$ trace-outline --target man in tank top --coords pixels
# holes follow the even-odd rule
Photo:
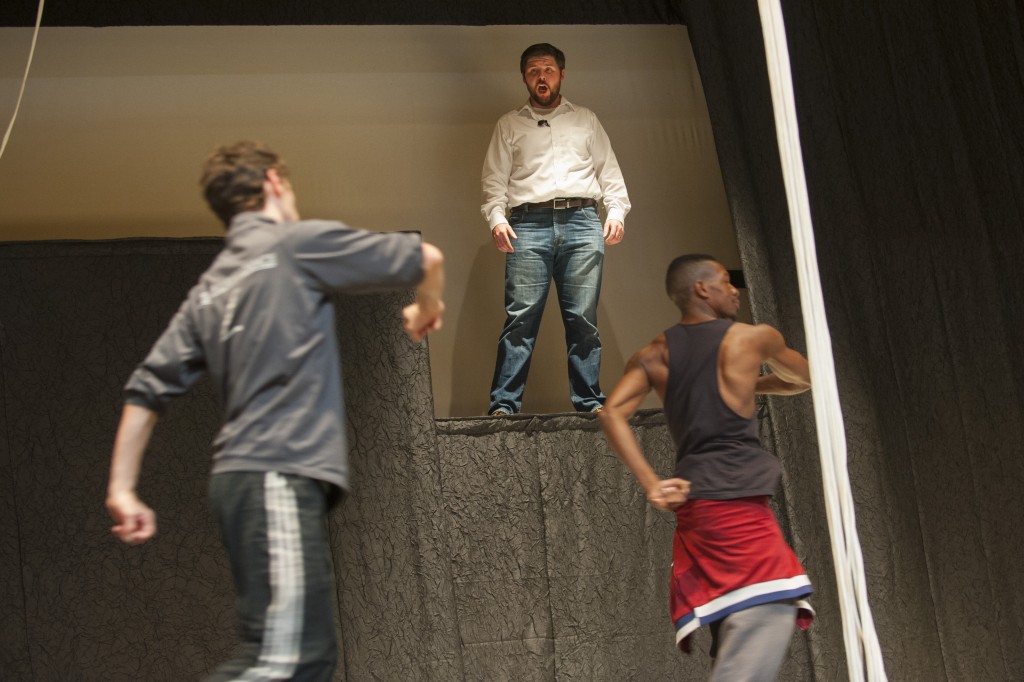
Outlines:
[[[781,334],[770,326],[735,322],[740,299],[727,270],[710,255],[695,254],[678,257],[670,264],[666,278],[666,291],[682,312],[681,322],[664,332],[630,359],[622,379],[611,393],[599,418],[611,446],[645,489],[649,503],[657,508],[677,512],[670,603],[678,646],[689,652],[689,636],[704,623],[712,627],[713,680],[773,680],[785,656],[794,623],[807,628],[814,613],[802,598],[811,593],[810,582],[781,532],[767,501],[779,484],[780,462],[760,446],[754,394],[793,395],[811,388],[807,360],[787,346]],[[673,478],[661,479],[649,465],[627,421],[652,389],[660,396],[676,450],[676,466]],[[773,373],[760,375],[761,365],[767,365]]]

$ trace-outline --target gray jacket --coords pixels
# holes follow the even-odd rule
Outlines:
[[[173,398],[185,392],[204,372],[209,372],[224,413],[224,424],[214,440],[213,473],[236,471],[278,471],[323,480],[343,489],[347,488],[347,465],[341,376],[335,328],[335,313],[329,297],[334,291],[351,293],[413,287],[424,277],[419,235],[407,233],[375,233],[350,228],[338,222],[310,221],[280,225],[254,212],[236,215],[227,232],[225,246],[199,280],[145,360],[136,369],[125,386],[126,401],[161,413]]]

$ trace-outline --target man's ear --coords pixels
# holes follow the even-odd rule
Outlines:
[[[702,299],[708,299],[710,296],[708,292],[707,286],[703,280],[696,280],[694,284],[693,291],[695,295]]]
[[[266,171],[264,185],[264,192],[266,196],[271,196],[280,197],[284,190],[284,182],[276,169],[271,168]]]

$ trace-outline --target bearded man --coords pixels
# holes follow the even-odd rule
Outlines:
[[[600,412],[605,399],[599,384],[601,345],[597,324],[597,307],[600,294],[605,245],[619,244],[624,234],[623,220],[631,207],[622,175],[608,137],[593,111],[569,102],[559,90],[565,78],[565,56],[560,49],[545,43],[530,46],[521,54],[520,71],[530,97],[525,105],[499,118],[483,163],[481,212],[488,223],[496,249],[506,254],[505,275],[506,320],[500,335],[488,411],[494,417],[519,413],[532,355],[551,281],[555,283],[566,338],[570,397],[575,411]]]

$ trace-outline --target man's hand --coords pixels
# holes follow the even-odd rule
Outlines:
[[[624,236],[624,226],[622,222],[617,220],[607,220],[604,225],[603,230],[603,237],[606,244],[613,245],[621,242]]]
[[[129,544],[138,544],[147,540],[156,533],[156,514],[138,499],[135,491],[144,452],[158,418],[156,411],[133,404],[124,404],[116,437],[107,492],[106,506],[116,524],[111,531],[121,540]]]
[[[122,492],[109,495],[106,501],[106,506],[115,523],[111,530],[121,541],[131,545],[139,544],[146,541],[155,534],[157,529],[155,512],[139,500],[134,492]]]
[[[511,240],[517,239],[517,236],[509,224],[503,223],[495,226],[492,230],[492,237],[496,247],[500,252],[507,253],[513,253],[514,251]]]
[[[672,511],[683,505],[687,499],[691,484],[685,480],[677,478],[672,478],[658,481],[647,493],[647,498],[650,504],[660,510]]]
[[[424,339],[429,333],[440,329],[442,325],[441,317],[445,308],[442,298],[444,287],[444,255],[436,246],[422,241],[424,277],[416,289],[416,302],[403,308],[403,324],[405,332],[414,341],[418,342]]]
[[[424,339],[429,333],[439,330],[442,326],[442,315],[444,308],[443,303],[439,303],[437,308],[433,310],[426,310],[417,303],[413,303],[403,308],[403,319],[405,332],[412,340],[418,342]]]

